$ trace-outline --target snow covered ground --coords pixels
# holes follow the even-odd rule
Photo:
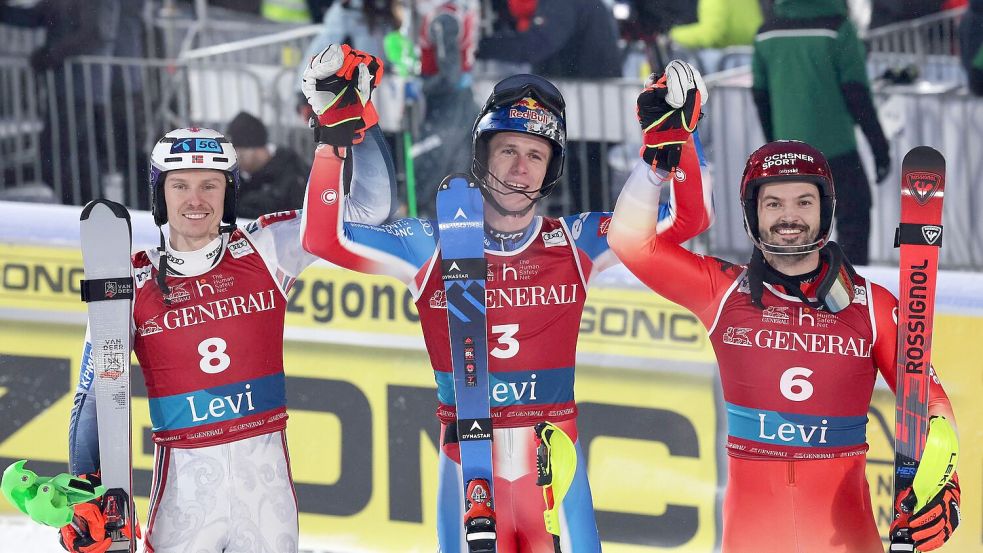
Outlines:
[[[58,544],[57,530],[34,523],[23,515],[0,515],[0,553],[64,553],[64,549]],[[343,553],[336,549],[325,549],[323,545],[317,544],[318,540],[301,536],[299,553]],[[355,553],[355,550],[346,550],[344,553]],[[142,544],[137,550],[143,552]]]

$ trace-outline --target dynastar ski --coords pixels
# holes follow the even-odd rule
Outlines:
[[[890,552],[913,552],[914,546],[905,521],[916,510],[914,505],[901,505],[898,495],[913,484],[924,449],[929,422],[928,413],[931,350],[939,248],[942,242],[942,213],[945,179],[945,160],[939,152],[929,147],[921,146],[913,149],[904,157],[902,168],[901,197],[901,219],[894,243],[900,248],[900,271],[897,361],[894,498],[895,517],[902,522],[890,537]],[[918,498],[922,504],[931,497]]]
[[[131,494],[132,477],[130,387],[130,325],[134,287],[131,259],[132,238],[129,214],[123,205],[107,200],[95,200],[85,206],[81,215],[81,246],[85,276],[82,286],[82,298],[87,304],[94,373],[94,385],[97,408],[101,480],[107,490],[103,500],[103,511],[106,516],[106,529],[113,542],[108,551],[135,551],[135,539],[126,536],[123,530],[135,515]]]
[[[492,429],[490,414],[485,301],[485,282],[487,270],[483,241],[483,204],[480,189],[465,176],[453,175],[444,180],[437,192],[437,210],[442,261],[442,273],[446,294],[451,356],[453,367],[457,424],[465,497],[465,534],[470,553],[494,553],[496,549],[495,517],[493,500]]]

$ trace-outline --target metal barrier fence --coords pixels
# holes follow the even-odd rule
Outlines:
[[[60,68],[35,75],[24,58],[0,58],[0,91],[4,92],[0,105],[0,191],[9,196],[20,186],[42,183],[50,187],[53,201],[76,204],[105,195],[145,209],[147,154],[158,137],[169,129],[193,124],[223,128],[234,113],[229,111],[243,109],[263,118],[271,117],[272,106],[281,104],[264,87],[268,77],[246,67],[195,61],[178,63],[162,60],[88,57],[73,58]]]
[[[869,52],[876,53],[924,56],[939,55],[958,56],[958,26],[960,19],[966,8],[962,7],[940,12],[916,19],[879,27],[869,31],[862,37]]]
[[[272,141],[293,147],[305,158],[311,150],[310,132],[296,114],[294,68],[187,60],[170,61],[79,57],[61,68],[36,77],[23,58],[0,58],[0,195],[10,195],[28,183],[43,180],[52,186],[54,200],[78,204],[94,196],[116,197],[131,206],[146,208],[146,156],[157,137],[170,128],[194,124],[222,129],[239,110],[249,111],[267,123]],[[887,182],[896,184],[901,156],[913,145],[926,144],[939,148],[949,159],[950,169],[946,218],[947,246],[942,253],[942,265],[951,268],[983,268],[983,232],[972,214],[983,208],[983,200],[973,185],[983,163],[975,154],[983,148],[983,103],[950,87],[883,87],[876,99],[892,143],[895,175]],[[634,80],[556,82],[568,102],[568,130],[570,143],[564,180],[547,203],[550,214],[570,213],[585,209],[610,209],[637,156],[640,138],[633,107],[640,86]],[[700,130],[716,188],[717,222],[708,234],[711,252],[740,260],[750,250],[742,229],[735,187],[747,155],[763,141],[748,88],[751,80],[745,67],[707,76],[712,98]],[[889,183],[875,191],[870,258],[877,264],[896,260],[891,243],[897,218],[897,186]],[[382,114],[382,128],[391,135],[401,129],[401,85],[391,83],[392,92],[381,88],[375,100]],[[474,84],[475,98],[485,98],[494,81],[481,79]],[[860,138],[861,154],[872,169],[864,138]],[[399,149],[395,149],[398,167],[403,167]]]

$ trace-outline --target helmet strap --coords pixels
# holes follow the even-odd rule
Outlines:
[[[491,178],[498,182],[502,187],[508,188],[506,184],[496,176],[485,166],[477,160],[473,160],[475,164],[485,176],[477,179],[479,187],[484,197],[491,205],[495,211],[504,216],[516,216],[520,217],[528,214],[545,195],[541,193],[543,188],[542,186],[535,192],[540,192],[540,196],[534,197],[529,193],[517,190],[505,192],[503,194],[521,194],[532,202],[526,207],[520,210],[509,210],[503,207],[495,198],[487,183],[487,179]]]
[[[816,288],[816,299],[809,299],[802,290],[801,282],[780,272],[769,265],[760,248],[754,248],[748,267],[748,281],[752,304],[764,310],[763,299],[764,283],[781,285],[787,294],[792,295],[811,307],[833,313],[841,311],[851,304],[854,297],[853,278],[856,274],[840,248],[835,242],[829,242],[820,252],[820,266],[825,270]]]
[[[157,277],[157,282],[158,286],[161,291],[165,305],[170,305],[170,289],[166,283],[167,264],[168,256],[166,248],[165,238],[162,229],[158,227],[160,235],[160,245],[158,249],[159,257],[159,265]]]

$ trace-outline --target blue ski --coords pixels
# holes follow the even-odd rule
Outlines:
[[[465,494],[465,532],[470,553],[494,553],[496,549],[495,517],[493,495],[492,440],[488,372],[485,295],[485,282],[487,270],[483,241],[483,199],[479,188],[464,175],[451,175],[439,186],[436,201],[442,262],[441,268],[446,294],[451,356],[453,368],[458,437]]]

